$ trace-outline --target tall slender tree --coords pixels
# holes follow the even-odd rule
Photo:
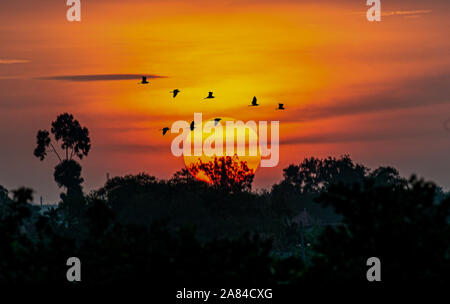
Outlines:
[[[59,187],[65,187],[67,190],[67,195],[73,195],[82,194],[81,184],[83,180],[81,177],[81,167],[75,159],[82,160],[84,156],[88,156],[91,146],[91,142],[88,129],[80,125],[79,121],[74,119],[72,114],[64,113],[58,116],[56,120],[52,122],[50,131],[44,130],[39,130],[37,134],[37,146],[34,151],[34,155],[42,161],[47,157],[48,153],[52,153],[58,158],[59,162],[55,168],[54,177]],[[53,140],[50,136],[50,132],[54,138]]]

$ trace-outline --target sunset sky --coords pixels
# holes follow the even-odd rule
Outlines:
[[[56,202],[60,192],[53,179],[53,169],[58,160],[51,156],[42,163],[33,156],[37,129],[47,129],[59,113],[68,112],[90,129],[93,151],[82,162],[85,191],[102,187],[107,171],[113,176],[145,171],[160,178],[167,178],[183,167],[183,159],[174,157],[169,149],[173,135],[162,137],[159,130],[177,120],[192,121],[194,112],[202,112],[206,120],[220,115],[243,120],[280,120],[280,162],[278,167],[258,169],[255,181],[256,188],[268,187],[282,178],[282,168],[311,156],[323,157],[349,154],[356,161],[373,168],[383,165],[395,166],[405,176],[415,173],[448,188],[450,184],[450,34],[450,1],[382,0],[382,22],[367,22],[365,0],[318,0],[239,1],[205,0],[183,1],[159,0],[82,0],[82,21],[70,23],[66,21],[66,0],[0,1],[0,139],[3,144],[0,153],[0,184],[10,189],[25,185],[36,190],[35,197],[44,196],[45,202]],[[154,75],[150,85],[143,86],[127,75]],[[261,105],[256,111],[247,106],[255,95]],[[210,90],[215,92],[216,100],[206,103],[202,100]],[[174,101],[168,93],[176,87],[182,91]],[[286,103],[287,111],[274,111],[278,102]]]

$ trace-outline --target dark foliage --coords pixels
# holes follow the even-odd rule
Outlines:
[[[81,184],[84,180],[81,176],[81,172],[82,168],[76,161],[72,160],[65,160],[59,164],[55,167],[54,178],[59,188],[60,187],[66,187],[68,196],[73,195],[78,195],[82,194],[82,189]]]
[[[303,270],[302,263],[292,264],[286,272],[287,266],[292,260],[281,261],[270,256],[271,242],[261,240],[256,236],[246,234],[235,240],[216,240],[208,242],[200,242],[195,236],[193,230],[186,228],[181,228],[174,233],[170,233],[163,222],[156,221],[149,227],[130,225],[122,225],[114,220],[114,215],[106,203],[100,200],[96,200],[91,203],[86,212],[87,225],[89,233],[81,241],[56,233],[50,224],[50,217],[41,217],[36,223],[38,238],[32,241],[24,234],[17,232],[22,220],[28,218],[29,214],[16,215],[13,211],[0,225],[1,239],[3,246],[0,251],[0,283],[44,283],[64,284],[65,262],[68,256],[78,256],[83,262],[83,285],[108,284],[122,282],[151,283],[159,285],[170,284],[184,285],[199,284],[206,286],[235,283],[274,284],[278,282],[295,280]],[[15,201],[11,207],[21,203]]]
[[[34,155],[37,157],[42,161],[46,157],[47,153],[47,148],[50,146],[51,142],[50,135],[49,137],[49,132],[45,130],[39,130],[37,136],[37,146],[34,151]]]
[[[147,173],[112,178],[99,190],[85,197],[81,188],[81,167],[73,161],[58,175],[59,185],[79,190],[65,196],[57,209],[51,209],[41,216],[31,204],[32,190],[24,188],[14,191],[11,200],[6,189],[0,186],[0,283],[38,283],[67,284],[65,278],[67,257],[76,256],[82,260],[82,285],[121,283],[190,286],[254,285],[259,286],[331,281],[366,281],[366,260],[374,255],[382,260],[382,281],[395,282],[414,280],[432,280],[445,283],[450,267],[449,243],[450,235],[450,198],[434,185],[414,178],[408,181],[400,177],[395,169],[383,166],[372,172],[344,157],[340,159],[309,159],[297,167],[291,166],[285,170],[285,180],[273,187],[271,192],[253,193],[247,188],[233,189],[227,184],[223,188],[194,179],[187,169],[177,172],[169,181],[159,180]]]
[[[321,190],[325,189],[331,184],[340,182],[350,184],[361,182],[368,170],[367,168],[359,164],[354,164],[348,155],[345,155],[338,159],[330,157],[326,159],[318,159],[313,157],[306,159],[299,165],[291,165],[283,170],[284,179],[284,183],[291,185],[300,192],[305,194],[310,193],[316,193]]]
[[[117,216],[117,220],[123,224],[149,225],[155,220],[167,219],[170,230],[174,230],[183,226],[195,226],[199,237],[203,239],[212,239],[216,237],[237,237],[251,226],[253,231],[272,233],[274,226],[279,226],[279,219],[274,217],[267,197],[248,192],[227,193],[207,183],[194,179],[187,170],[176,172],[173,178],[168,181],[161,181],[147,174],[131,175],[123,177],[116,177],[109,180],[103,188],[93,194],[93,198],[104,198]]]
[[[432,280],[446,282],[450,268],[450,224],[450,198],[445,199],[439,203],[435,203],[436,188],[434,184],[412,178],[406,183],[390,178],[382,183],[378,179],[380,175],[376,174],[376,179],[366,179],[363,184],[356,184],[352,186],[340,184],[333,185],[318,198],[319,203],[333,206],[337,212],[343,216],[342,225],[336,228],[328,227],[319,237],[315,250],[320,254],[315,257],[310,273],[312,278],[326,278],[332,280],[364,280],[366,274],[360,270],[367,258],[374,256],[381,259],[384,280],[394,282],[413,280]]]

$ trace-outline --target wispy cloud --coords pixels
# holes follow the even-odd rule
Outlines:
[[[0,80],[10,80],[21,79],[21,77],[17,76],[0,76]]]
[[[383,17],[396,16],[415,16],[419,15],[432,13],[432,10],[428,10],[428,9],[426,10],[411,10],[397,11],[393,11],[383,12],[382,15]]]
[[[389,17],[402,16],[406,18],[417,18],[421,16],[421,15],[433,13],[433,10],[429,9],[423,9],[419,10],[395,10],[384,11],[382,10],[381,14],[383,18],[385,17]],[[352,12],[351,14],[365,16],[367,13],[367,11],[360,11],[356,12]]]
[[[30,60],[14,59],[0,59],[0,64],[14,64],[25,63],[29,63],[30,61]]]
[[[129,153],[136,154],[160,153],[167,153],[171,148],[166,145],[156,145],[148,144],[150,145],[141,144],[117,143],[115,144],[110,144],[100,145],[95,148],[101,152],[107,152],[120,153],[131,154]]]
[[[141,79],[142,76],[146,76],[150,79],[155,78],[166,78],[166,76],[155,75],[149,74],[95,74],[93,75],[63,75],[51,76],[36,78],[42,80],[50,80],[71,81],[78,82],[101,81],[109,81],[130,80],[136,80]]]

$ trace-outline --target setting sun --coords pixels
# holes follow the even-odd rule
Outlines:
[[[197,179],[208,182],[212,181],[201,171],[194,174],[191,168],[199,163],[199,160],[202,163],[214,162],[215,158],[220,158],[226,156],[237,156],[240,162],[243,162],[247,164],[248,168],[254,172],[258,169],[261,159],[261,155],[258,144],[258,134],[252,129],[238,124],[231,132],[226,127],[227,122],[236,122],[236,120],[230,117],[222,118],[223,117],[206,120],[204,124],[206,126],[210,125],[212,127],[208,130],[203,129],[202,136],[202,148],[206,144],[211,146],[215,151],[222,150],[222,153],[205,153],[203,148],[201,156],[183,154],[186,167]],[[194,143],[195,134],[196,130],[195,129],[188,134],[189,140],[185,140],[185,144],[190,142]],[[233,152],[228,152],[226,139],[232,139]],[[239,147],[244,147],[244,151],[239,151]],[[254,141],[252,145],[251,141],[252,137]],[[227,136],[227,129],[229,133]]]

